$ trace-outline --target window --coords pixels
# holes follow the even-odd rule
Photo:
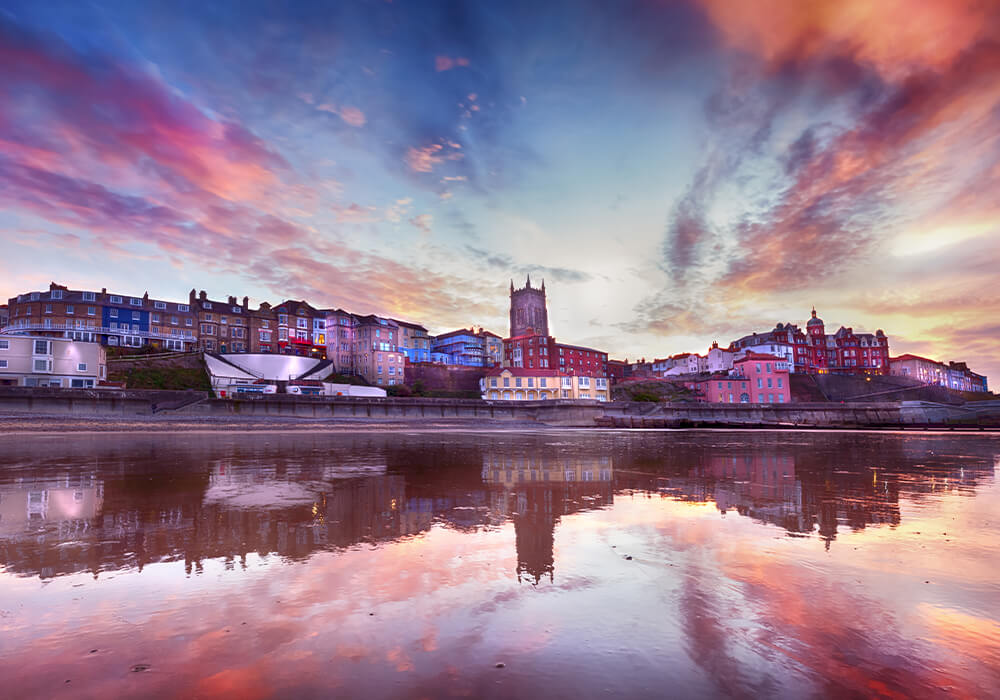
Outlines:
[[[121,296],[113,295],[110,298],[111,303],[122,304],[123,300]]]
[[[783,379],[779,377],[777,380],[777,387],[780,388],[778,389],[783,388]]]
[[[209,322],[213,321],[213,315],[211,314],[204,314],[204,316],[203,320],[205,321],[209,321]]]
[[[224,316],[220,316],[220,323],[222,324],[226,324],[229,322],[228,321],[227,317],[223,315]]]
[[[763,388],[762,378],[758,377],[756,381],[757,381],[757,388]]]
[[[134,321],[138,321],[142,318],[140,312],[135,311],[133,312],[132,313],[132,320]]]
[[[96,293],[92,292],[82,292],[82,299],[85,301],[96,301]]]
[[[43,359],[35,359],[33,366],[35,372],[45,372],[50,370],[50,361]]]
[[[767,378],[767,384],[768,388],[773,388],[773,381],[771,377]]]
[[[0,340],[0,350],[9,350],[9,340]]]
[[[193,319],[189,317],[185,319],[185,325],[189,327],[193,326]]]
[[[34,354],[39,355],[45,355],[49,354],[49,341],[43,340],[34,340]]]
[[[212,309],[212,303],[207,301],[202,303],[202,308],[205,309]]]
[[[497,378],[493,377],[495,378],[491,378],[490,385],[490,386],[495,387],[497,387]]]
[[[112,318],[118,318],[118,309],[114,308],[110,308],[112,309],[109,309],[109,317]]]
[[[78,371],[83,372],[87,371],[87,364],[85,363],[78,363],[77,370]]]
[[[510,378],[508,377],[504,377],[503,380],[503,386],[505,387],[509,387],[510,385]]]
[[[39,300],[40,296],[39,293],[31,293],[30,295],[30,299],[31,301],[35,301]]]
[[[52,290],[50,294],[50,298],[54,300],[59,300],[63,299],[63,290]]]
[[[53,312],[53,308],[52,304],[45,304],[45,312],[46,314],[50,314]]]
[[[178,317],[174,316],[170,316],[170,321],[171,325],[178,325]]]
[[[177,306],[177,310],[180,312],[189,312],[190,310],[189,305],[179,304]]]
[[[90,306],[88,306],[87,313],[87,315],[92,316],[96,315],[96,307]]]
[[[0,360],[0,369],[6,369],[8,366],[8,360]]]

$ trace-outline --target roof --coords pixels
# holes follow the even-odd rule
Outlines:
[[[527,333],[516,336],[512,336],[505,339],[506,340],[517,340],[521,339],[539,337],[555,341],[552,336],[548,336],[537,333]]]
[[[747,351],[744,357],[734,362],[742,362],[754,360],[770,360],[782,362],[788,362],[787,358],[777,356],[772,354],[764,353],[758,353],[751,351]]]
[[[415,323],[392,318],[393,319],[388,319],[400,326],[422,330],[426,332],[427,328],[420,324]]]
[[[485,376],[499,376],[504,372],[508,372],[514,376],[542,376],[547,377],[554,376],[571,376],[556,369],[540,369],[517,367],[494,367],[487,369],[484,373]]]
[[[456,330],[437,335],[434,337],[436,340],[440,340],[446,338],[465,335],[475,338],[476,336],[475,332],[470,329],[459,329]]]
[[[890,362],[900,361],[915,360],[922,361],[938,365],[943,365],[945,363],[913,354],[907,353],[896,357],[889,357]]]
[[[598,350],[590,347],[573,345],[562,343],[557,343],[557,347],[563,348],[581,351],[585,351],[594,352],[600,354],[606,354],[604,351]]]

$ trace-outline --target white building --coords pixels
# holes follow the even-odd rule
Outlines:
[[[97,343],[78,341],[72,339],[22,335],[0,335],[0,385],[15,386],[73,388],[93,388],[107,378],[106,353],[104,347]]]

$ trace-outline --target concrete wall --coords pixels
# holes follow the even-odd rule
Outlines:
[[[429,422],[467,420],[473,425],[478,421],[513,421],[558,426],[598,427],[830,427],[853,428],[878,427],[951,427],[962,426],[1000,429],[1000,401],[982,401],[956,406],[928,402],[773,404],[636,403],[559,400],[514,402],[455,399],[349,397],[303,397],[280,394],[249,399],[211,399],[206,392],[182,391],[130,391],[31,389],[19,387],[0,387],[0,414],[55,415],[83,418],[153,416],[187,419],[198,416],[263,418],[346,419]]]

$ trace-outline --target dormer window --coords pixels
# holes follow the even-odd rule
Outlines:
[[[144,301],[140,298],[130,298],[130,305],[137,306],[142,306]]]
[[[63,290],[52,290],[50,296],[51,299],[55,300],[59,300],[63,299]]]
[[[122,304],[123,300],[121,296],[112,295],[110,298],[111,303]]]

